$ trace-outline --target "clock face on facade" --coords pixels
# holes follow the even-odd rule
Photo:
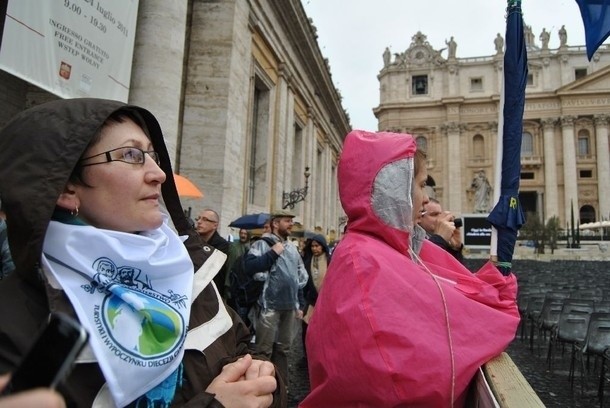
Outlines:
[[[411,60],[415,62],[416,63],[422,63],[426,61],[428,55],[428,51],[425,48],[417,47],[413,49],[412,49],[409,54]]]

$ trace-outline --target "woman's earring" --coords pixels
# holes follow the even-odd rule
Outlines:
[[[79,209],[77,205],[75,208],[75,209],[70,211],[70,213],[73,217],[77,217],[79,214]]]

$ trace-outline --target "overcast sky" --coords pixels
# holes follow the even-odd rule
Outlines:
[[[342,104],[349,114],[352,126],[356,129],[377,130],[377,121],[371,110],[379,104],[379,83],[377,77],[383,65],[382,53],[387,45],[393,53],[403,52],[410,46],[412,37],[419,31],[426,35],[429,43],[436,50],[446,47],[445,43],[452,35],[457,44],[456,56],[460,58],[492,55],[496,52],[493,41],[499,32],[505,38],[505,16],[506,0],[302,0],[306,13],[313,21],[317,29],[318,41],[323,56],[329,59],[333,81],[343,96]],[[549,48],[553,49],[559,46],[558,30],[565,24],[569,46],[585,44],[584,31],[579,9],[575,0],[523,0],[522,5],[525,23],[531,26],[536,39],[536,44],[540,46],[539,36],[544,27],[551,34]],[[442,55],[447,58],[446,49]]]

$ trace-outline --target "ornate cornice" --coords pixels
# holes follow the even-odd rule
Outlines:
[[[606,114],[597,114],[599,115],[594,115],[594,122],[595,126],[607,126],[610,120],[610,116]]]
[[[574,122],[576,118],[575,116],[571,115],[566,115],[561,117],[561,123],[562,127],[570,126],[574,126]]]
[[[557,123],[557,118],[545,118],[540,120],[541,123],[544,131],[551,129],[553,129]]]
[[[440,128],[442,132],[451,133],[459,133],[460,131],[463,127],[460,123],[456,122],[448,122],[446,123],[441,125]]]

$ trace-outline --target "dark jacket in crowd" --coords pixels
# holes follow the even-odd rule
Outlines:
[[[311,261],[313,257],[313,254],[311,250],[311,242],[314,241],[318,242],[322,247],[327,259],[327,265],[329,265],[331,257],[328,245],[323,235],[317,234],[307,240],[303,252],[303,262],[307,271],[309,278],[306,285],[303,290],[303,293],[307,306],[311,305],[315,305],[318,295],[318,291],[315,287],[313,280],[311,268]]]
[[[463,244],[459,250],[453,249],[445,239],[441,236],[437,234],[432,234],[428,236],[429,241],[440,247],[449,253],[457,260],[465,266],[462,250],[463,250]]]

